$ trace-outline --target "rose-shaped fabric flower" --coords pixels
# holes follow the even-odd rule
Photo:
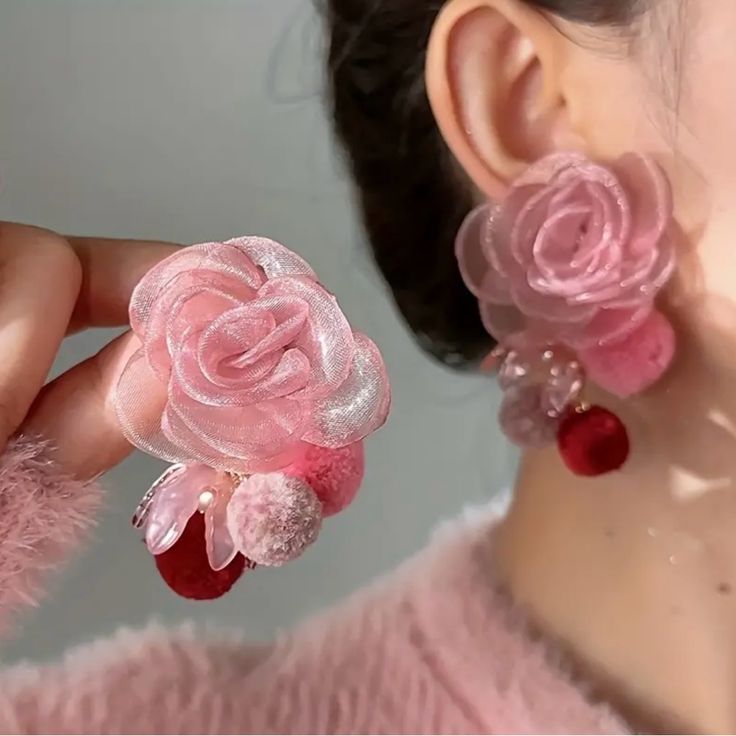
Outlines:
[[[352,330],[333,296],[322,287],[308,264],[285,247],[264,238],[239,238],[223,243],[206,243],[181,250],[152,269],[135,289],[130,306],[131,325],[142,346],[128,363],[118,383],[115,406],[126,437],[141,450],[174,463],[203,464],[215,469],[247,474],[283,468],[297,456],[304,443],[325,447],[342,447],[362,439],[385,422],[391,394],[382,357],[371,339]]]
[[[479,207],[468,217],[458,236],[457,253],[464,280],[479,300],[484,323],[492,336],[506,344],[527,345],[561,344],[582,351],[618,343],[632,336],[653,314],[655,297],[673,274],[675,260],[671,192],[666,177],[657,164],[642,155],[626,154],[609,169],[576,154],[555,154],[532,166],[513,186],[503,203]]]

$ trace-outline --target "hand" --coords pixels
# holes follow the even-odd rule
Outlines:
[[[95,355],[49,383],[44,385],[64,336],[91,327],[113,327],[127,324],[128,301],[137,282],[153,265],[176,250],[176,246],[164,243],[83,238],[66,238],[46,230],[12,223],[0,223],[0,450],[17,431],[39,435],[53,443],[56,458],[66,470],[82,480],[94,477],[116,465],[132,450],[119,429],[110,398],[119,372],[136,347],[130,333],[117,338]]]

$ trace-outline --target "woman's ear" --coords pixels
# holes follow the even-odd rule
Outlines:
[[[502,195],[508,183],[533,161],[554,150],[576,150],[584,147],[569,121],[564,81],[572,43],[542,14],[518,0],[449,0],[438,17],[431,35],[426,66],[427,89],[437,122],[448,145],[469,176],[485,196],[494,200]]]

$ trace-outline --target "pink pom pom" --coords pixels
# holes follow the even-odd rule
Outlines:
[[[675,353],[676,339],[674,330],[668,319],[658,311],[654,311],[650,316],[636,331],[623,341],[613,344],[580,351],[579,357],[585,369],[589,379],[608,391],[621,398],[626,398],[645,391],[658,381],[671,364]]]
[[[280,566],[300,556],[318,537],[322,520],[322,506],[314,491],[305,481],[278,473],[254,475],[240,483],[234,492],[227,509],[227,526],[234,542],[239,551],[255,564],[266,566]]]
[[[309,445],[301,458],[284,471],[286,475],[304,480],[315,492],[321,503],[324,517],[335,515],[349,506],[355,498],[363,480],[365,463],[363,442],[358,442],[339,449],[332,449]]]

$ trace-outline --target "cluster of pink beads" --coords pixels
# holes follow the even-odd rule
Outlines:
[[[537,348],[498,348],[494,353],[498,370],[498,381],[504,395],[499,415],[500,424],[507,437],[515,444],[523,448],[537,448],[555,443],[561,422],[567,413],[577,405],[585,382],[583,367],[572,352],[562,346],[549,346],[541,350]]]

